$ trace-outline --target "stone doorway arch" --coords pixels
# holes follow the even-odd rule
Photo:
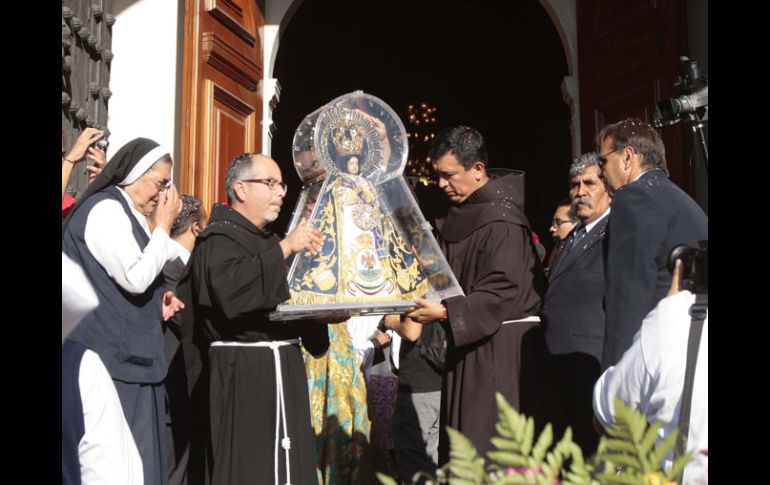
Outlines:
[[[556,202],[566,194],[568,166],[574,154],[579,128],[575,127],[577,88],[565,81],[565,76],[575,78],[575,58],[569,59],[575,43],[569,41],[568,28],[553,20],[565,17],[560,9],[540,0],[513,2],[509,5],[482,1],[482,14],[478,3],[461,0],[444,2],[431,8],[427,2],[390,2],[389,11],[373,16],[349,0],[329,2],[269,0],[266,6],[263,150],[270,152],[284,168],[284,177],[297,184],[288,150],[293,132],[302,117],[339,94],[359,89],[382,98],[397,110],[409,94],[431,93],[436,87],[452,86],[454,90],[439,104],[439,122],[474,125],[486,136],[495,165],[526,170],[527,174],[527,212],[536,231],[544,236]],[[345,71],[344,79],[333,79],[339,68],[332,61],[325,70],[307,66],[324,56],[327,41],[338,38],[341,30],[356,39],[378,32],[386,32],[391,36],[416,35],[415,45],[429,43],[431,35],[441,35],[443,48],[425,49],[424,63],[418,68],[402,46],[393,49],[384,43],[373,43],[372,50],[380,56],[401,48],[401,77],[411,77],[415,88],[405,87],[398,76],[390,76],[386,82],[369,73],[375,70],[371,63],[355,61],[360,67],[357,72]],[[355,23],[368,22],[369,31],[355,30]],[[448,101],[464,101],[464,105],[449,109]],[[446,50],[458,51],[457,60],[451,61]],[[311,79],[305,87],[298,87],[301,79]],[[310,58],[302,51],[316,50]],[[480,41],[476,36],[493,35]],[[548,94],[537,93],[542,87]],[[348,82],[357,75],[358,82]],[[457,22],[468,22],[465,28]]]

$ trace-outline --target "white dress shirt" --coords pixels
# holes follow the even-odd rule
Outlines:
[[[689,309],[696,299],[690,291],[682,291],[672,296],[665,298],[646,317],[630,348],[625,352],[618,364],[607,369],[595,385],[593,399],[594,414],[606,429],[613,421],[615,396],[644,413],[650,423],[658,420],[662,422],[658,438],[658,443],[671,433],[678,423],[686,364],[687,348],[691,319]],[[694,459],[685,468],[683,484],[702,483],[707,474],[708,460],[700,451],[708,448],[708,317],[706,317],[700,342],[693,389],[690,425],[687,445],[688,451],[694,451]],[[669,452],[664,462],[666,468],[671,467],[673,452]]]
[[[606,217],[610,215],[611,207],[608,207],[602,215],[598,218],[592,222],[585,225],[586,227],[586,233],[588,233],[602,220]]]
[[[186,266],[189,260],[191,254],[184,246],[180,244],[175,240],[172,239],[172,243],[173,242],[178,252],[178,256]]]

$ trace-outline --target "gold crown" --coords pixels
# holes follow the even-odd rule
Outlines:
[[[339,155],[342,156],[353,154],[360,154],[362,149],[365,137],[364,131],[350,121],[346,121],[333,131],[332,135],[333,143]]]

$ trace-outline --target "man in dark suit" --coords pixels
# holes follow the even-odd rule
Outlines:
[[[549,284],[541,317],[544,323],[545,335],[553,376],[552,383],[555,394],[552,422],[555,436],[560,437],[567,425],[572,427],[574,441],[579,444],[586,455],[594,453],[599,439],[593,429],[592,389],[599,376],[603,342],[605,315],[603,306],[604,290],[604,271],[603,250],[611,200],[601,176],[597,153],[589,153],[575,160],[570,169],[570,196],[573,208],[580,222],[563,241],[549,275]]]
[[[666,294],[670,285],[670,275],[667,269],[667,257],[672,248],[680,243],[696,247],[699,240],[708,239],[708,218],[696,202],[668,179],[665,157],[665,149],[659,135],[648,123],[635,119],[626,119],[620,122],[603,127],[597,135],[596,140],[605,179],[614,191],[613,210],[609,221],[605,303],[607,315],[602,365],[603,369],[615,364],[629,347],[644,318]]]

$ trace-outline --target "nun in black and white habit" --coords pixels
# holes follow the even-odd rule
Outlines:
[[[99,306],[82,320],[69,337],[96,351],[108,370],[117,390],[125,416],[131,430],[143,463],[145,485],[165,484],[167,480],[164,451],[165,423],[163,381],[167,372],[162,324],[178,308],[179,302],[169,294],[164,295],[163,265],[177,258],[177,250],[169,235],[170,227],[182,207],[176,188],[170,183],[172,162],[168,151],[152,140],[138,137],[120,149],[86,191],[63,224],[63,252],[83,268],[99,299]],[[148,216],[154,219],[154,230],[150,230]]]

